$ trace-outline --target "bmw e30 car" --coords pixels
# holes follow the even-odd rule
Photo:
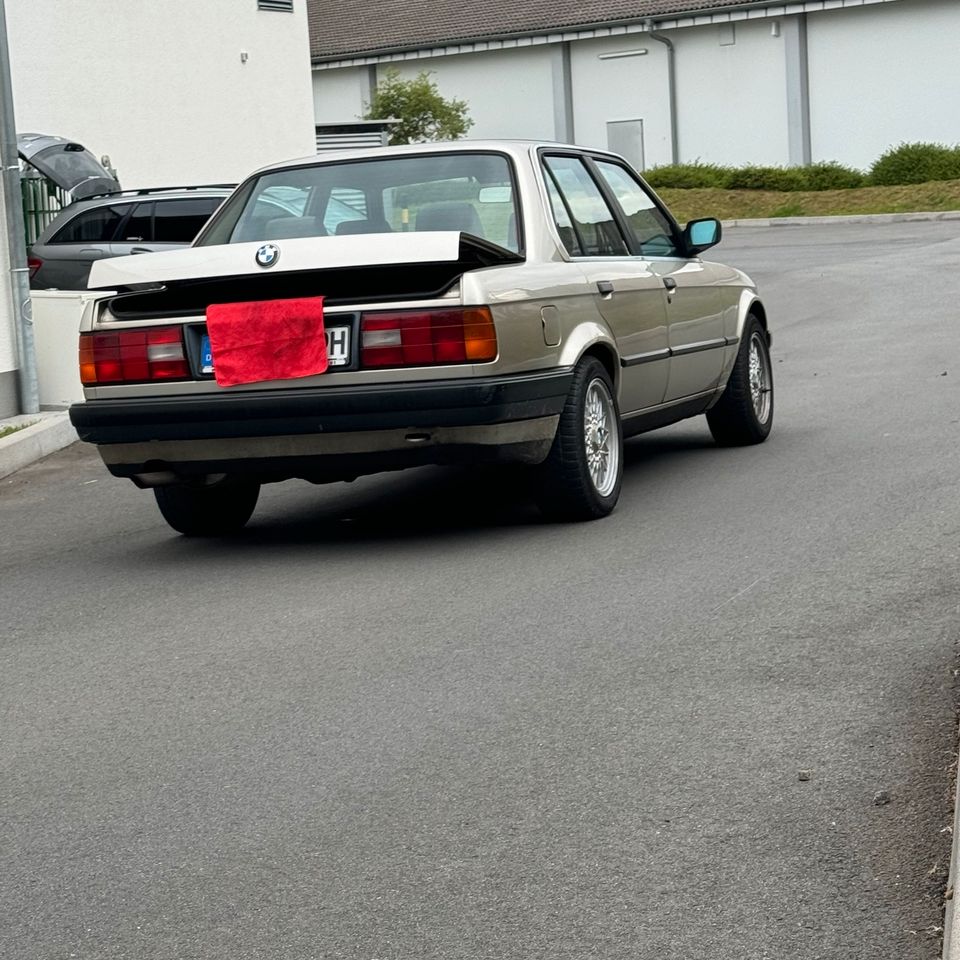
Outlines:
[[[722,236],[719,221],[699,218],[681,228],[643,180],[617,155],[563,144],[477,141],[357,150],[280,164],[258,171],[237,188],[188,249],[96,262],[88,285],[104,293],[88,303],[81,325],[79,355],[85,400],[69,411],[81,439],[94,443],[110,473],[153,490],[162,515],[174,529],[188,535],[219,535],[240,529],[251,516],[262,484],[294,478],[325,483],[423,464],[494,462],[528,464],[545,515],[581,521],[609,515],[621,491],[624,438],[704,413],[716,442],[726,445],[761,443],[772,429],[773,393],[767,313],[751,280],[738,270],[700,258]]]

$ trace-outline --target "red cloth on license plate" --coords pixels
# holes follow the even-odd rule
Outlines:
[[[209,305],[206,311],[207,329],[209,335],[216,382],[223,386],[312,376],[326,371],[328,362],[323,317],[323,297]]]

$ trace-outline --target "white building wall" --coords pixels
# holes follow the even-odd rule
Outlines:
[[[167,0],[151,3],[109,0],[6,0],[17,130],[53,134],[79,140],[97,156],[109,154],[124,187],[235,181],[264,164],[314,152],[313,109],[305,0],[295,0],[294,13],[258,11],[256,0]]]
[[[671,162],[671,138],[668,77],[666,47],[645,34],[627,36],[575,42],[571,46],[571,73],[573,93],[574,139],[578,145],[600,148],[608,148],[607,122],[643,120],[644,168]]]
[[[808,48],[810,81],[811,145],[814,160],[836,160],[864,169],[890,147],[904,141],[929,141],[953,144],[960,141],[960,4],[955,0],[922,0],[808,14]]]
[[[368,67],[356,67],[314,71],[312,80],[315,117],[316,123],[337,123],[356,122],[361,118],[366,108],[369,97]]]
[[[787,163],[788,147],[784,37],[775,34],[772,20],[688,28],[670,33],[676,48],[679,156],[681,162],[699,161],[727,165],[778,165]]]
[[[412,78],[422,71],[434,72],[432,78],[443,97],[462,99],[467,103],[470,117],[474,122],[468,133],[469,138],[481,139],[494,138],[555,139],[553,105],[552,54],[547,46],[536,46],[489,52],[413,60],[379,66],[379,73],[393,65],[404,78]]]
[[[960,69],[956,55],[960,36],[960,0],[903,0],[821,10],[806,15],[809,85],[810,143],[813,161],[836,160],[865,170],[882,152],[902,141],[960,142]],[[726,164],[788,165],[791,161],[791,121],[794,142],[804,134],[800,110],[788,117],[788,43],[797,44],[799,15],[785,16],[687,27],[666,32],[676,49],[678,159]],[[608,121],[643,120],[645,167],[669,162],[671,150],[666,47],[643,32],[569,43],[575,143],[606,147]],[[556,138],[554,70],[557,45],[547,44],[483,53],[406,60],[396,65],[406,77],[430,69],[443,95],[465,99],[476,122],[469,136]],[[356,120],[366,93],[366,67],[315,72],[318,121]],[[795,59],[801,47],[791,47]]]

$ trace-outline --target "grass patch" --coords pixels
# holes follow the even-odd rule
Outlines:
[[[814,191],[727,190],[712,188],[663,188],[658,192],[681,223],[697,217],[714,216],[722,220],[795,216],[827,216],[950,211],[960,210],[960,179],[910,185],[862,187],[849,189]]]
[[[802,206],[794,202],[790,202],[773,210],[770,216],[776,218],[796,217],[804,215],[804,211]]]
[[[33,421],[28,423],[25,423],[13,425],[0,426],[0,440],[8,436],[33,425]]]

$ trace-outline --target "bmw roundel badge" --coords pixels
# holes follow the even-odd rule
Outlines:
[[[274,244],[268,243],[259,247],[256,253],[255,258],[258,265],[262,267],[267,268],[274,266],[278,262],[280,255],[280,249]]]

